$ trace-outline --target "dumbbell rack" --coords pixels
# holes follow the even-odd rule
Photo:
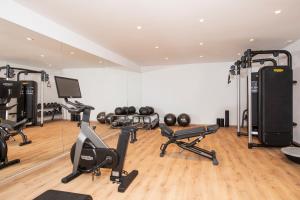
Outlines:
[[[48,122],[56,120],[60,120],[64,117],[63,116],[62,110],[60,104],[56,103],[44,103],[43,116],[44,122]],[[41,115],[42,115],[40,107],[38,107],[37,110],[38,110],[37,121],[40,122],[41,120]]]
[[[111,118],[111,128],[120,128],[123,126],[116,126],[113,122],[120,119],[126,120],[130,120],[130,123],[123,125],[126,126],[132,125],[140,129],[145,129],[150,130],[156,128],[159,123],[159,115],[156,113],[151,114],[147,115],[143,115],[135,113],[136,114],[126,115],[112,115]]]

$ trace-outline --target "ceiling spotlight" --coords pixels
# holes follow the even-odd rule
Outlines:
[[[294,41],[293,40],[289,40],[286,42],[290,43]]]
[[[256,39],[253,38],[249,39],[249,42],[254,42],[254,40]]]
[[[203,23],[204,21],[204,19],[202,18],[198,20],[200,21],[198,22]]]
[[[26,37],[26,40],[31,41],[34,39],[30,37]]]
[[[159,46],[155,46],[155,49],[159,49]]]
[[[72,50],[70,53],[70,55],[74,55],[75,54]]]
[[[276,15],[280,14],[281,12],[281,10],[275,10],[274,13]]]
[[[137,30],[141,30],[142,28],[142,26],[137,26],[137,28],[136,26]]]
[[[202,42],[200,42],[199,45],[202,46],[205,44]]]
[[[41,54],[40,57],[44,58],[46,56],[43,54]]]
[[[240,51],[239,53],[237,53],[238,56],[242,56],[241,55]]]
[[[201,55],[198,57],[202,58],[205,56]]]
[[[99,64],[102,64],[104,62],[102,61],[98,61]]]
[[[169,58],[167,57],[163,58],[166,60],[169,60]]]

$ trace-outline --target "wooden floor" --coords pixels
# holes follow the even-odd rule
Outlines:
[[[182,151],[173,144],[167,149],[167,153],[164,158],[159,157],[159,147],[166,139],[160,135],[159,130],[148,131],[138,130],[138,141],[134,144],[129,144],[125,167],[127,171],[135,169],[139,170],[139,175],[125,193],[117,193],[117,184],[112,184],[109,180],[110,170],[102,170],[102,177],[96,177],[93,182],[90,174],[85,174],[67,184],[60,183],[61,178],[71,172],[72,166],[67,155],[56,162],[10,182],[0,185],[0,199],[32,199],[47,190],[52,189],[89,194],[95,199],[169,199],[173,200],[192,199],[210,200],[219,199],[269,199],[300,199],[300,166],[287,160],[281,153],[279,149],[264,148],[247,150],[247,138],[237,138],[234,128],[222,128],[215,134],[208,136],[198,145],[205,148],[215,149],[220,163],[218,166],[213,166],[211,161],[188,152]],[[52,154],[48,151],[55,149],[52,134],[59,129],[64,129],[64,148],[67,149],[74,141],[68,141],[75,138],[78,131],[75,125],[68,122],[57,122],[38,129],[27,130],[34,141],[39,142],[39,137],[43,136],[47,150],[41,152],[39,158],[43,158],[43,154]],[[98,126],[97,130],[105,132],[106,141],[110,146],[115,147],[117,140],[116,130],[111,130],[103,126]],[[41,147],[32,145],[29,146],[32,152],[39,152]],[[0,175],[7,172],[1,170]]]

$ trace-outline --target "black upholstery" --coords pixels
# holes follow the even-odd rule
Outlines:
[[[174,134],[174,131],[164,124],[160,124],[161,134],[169,138],[176,139],[176,140],[189,138],[196,137],[204,133],[207,130],[203,127],[199,127],[187,129],[176,131]]]
[[[89,195],[74,193],[61,191],[53,190],[49,190],[43,193],[39,196],[34,199],[35,200],[92,200],[93,198]]]
[[[194,128],[182,130],[176,131],[174,134],[175,139],[182,139],[196,137],[200,135],[206,131],[204,127],[196,127],[198,128]]]
[[[173,135],[174,131],[168,127],[168,126],[164,124],[160,124],[159,126],[161,130],[161,134],[164,136],[169,137],[173,137]]]
[[[9,120],[3,120],[0,125],[2,127],[11,130],[9,131],[14,130],[21,128],[23,128],[25,125],[27,121],[27,119],[24,119],[18,122],[11,121]]]
[[[210,132],[216,132],[219,128],[219,126],[217,125],[209,125],[211,126],[207,126],[207,131]]]

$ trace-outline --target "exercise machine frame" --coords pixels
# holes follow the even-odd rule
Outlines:
[[[279,57],[280,53],[286,55],[287,59],[287,67],[292,69],[292,57],[289,51],[283,50],[274,50],[254,51],[248,49],[244,54],[241,59],[236,62],[235,65],[236,68],[232,67],[229,73],[236,75],[237,79],[237,135],[239,136],[243,135],[248,136],[248,148],[250,149],[254,147],[266,147],[266,145],[261,143],[253,143],[253,136],[254,134],[252,128],[252,87],[252,81],[251,77],[252,71],[252,63],[258,63],[263,64],[268,61],[272,63],[274,67],[278,66],[276,61],[271,58],[257,59],[252,59],[258,55],[267,55],[275,57]],[[247,69],[247,99],[248,125],[246,133],[242,132],[241,133],[240,116],[241,109],[240,100],[240,69]]]
[[[8,80],[15,77],[15,70],[19,71],[17,74],[17,81],[20,81],[20,75],[23,74],[27,75],[30,74],[40,74],[41,76],[41,82],[40,93],[41,91],[40,97],[41,109],[41,113],[40,126],[43,126],[44,122],[44,86],[45,82],[49,81],[49,74],[42,70],[41,71],[15,67],[11,67],[10,65],[8,65],[0,67],[0,71],[3,70],[5,70],[5,79]],[[8,117],[8,112],[6,112],[6,120]]]

